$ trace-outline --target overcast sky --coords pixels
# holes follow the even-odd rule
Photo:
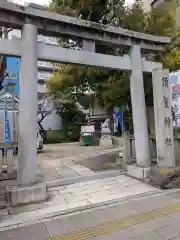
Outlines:
[[[26,2],[32,2],[37,4],[46,5],[51,1],[49,0],[11,0],[14,2],[22,4],[22,5]],[[126,0],[127,3],[131,4],[133,1],[134,0]]]

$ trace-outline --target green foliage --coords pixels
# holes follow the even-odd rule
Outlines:
[[[72,16],[79,17],[83,19],[97,22],[103,19],[104,16],[111,12],[112,15],[116,9],[116,11],[120,8],[118,7],[124,5],[124,0],[115,0],[111,1],[107,0],[52,0],[49,7],[50,10],[53,11],[66,15]]]
[[[180,127],[174,127],[173,129],[174,135],[175,137],[179,137],[180,133]]]
[[[85,114],[80,111],[79,110],[76,106],[74,99],[74,96],[71,94],[68,95],[67,90],[66,93],[58,92],[55,93],[55,98],[54,100],[56,105],[57,111],[57,113],[61,115],[62,121],[62,129],[58,131],[48,131],[47,134],[47,143],[56,143],[74,141],[78,141],[80,137],[80,129],[81,123],[83,123],[85,119]]]
[[[180,51],[178,47],[173,48],[164,58],[165,66],[173,71],[179,70],[180,68]]]
[[[175,7],[173,3],[171,2],[165,2],[165,3],[160,6],[161,7],[153,8],[152,11],[148,14],[147,19],[147,28],[146,32],[152,34],[156,35],[173,37],[175,33]]]
[[[81,126],[80,125],[83,121],[85,117],[83,113],[79,111],[73,103],[65,103],[67,104],[63,104],[63,107],[60,114],[61,114],[62,120],[62,125],[64,128],[68,128],[70,126],[77,125]]]
[[[54,11],[68,15],[73,15],[68,13],[67,8],[73,12],[74,16],[93,21],[125,28],[131,30],[157,35],[166,36],[170,36],[172,40],[165,53],[156,55],[155,60],[163,62],[164,66],[172,70],[176,70],[180,68],[180,63],[179,34],[175,28],[175,9],[172,2],[166,2],[159,8],[155,8],[149,13],[144,12],[140,1],[136,1],[131,7],[124,6],[124,1],[92,0],[63,1],[61,0],[52,0],[51,7]],[[99,102],[109,110],[115,106],[119,106],[130,103],[129,78],[128,74],[118,72],[113,70],[79,66],[75,65],[66,65],[60,64],[58,70],[48,82],[48,86],[51,92],[57,95],[61,92],[70,94],[71,96],[75,86],[78,91],[82,93],[88,89],[94,91],[99,100]],[[116,55],[120,55],[124,54],[124,50],[120,48],[116,49],[112,49],[100,46],[96,46],[99,53],[100,52]],[[148,104],[152,105],[152,86],[147,85],[145,88],[145,93]],[[72,47],[69,44],[68,47]]]
[[[61,112],[59,112],[62,118],[62,129],[58,131],[47,131],[47,143],[57,143],[73,141],[78,141],[80,137],[80,125],[84,120],[85,116],[81,112],[77,110],[76,106],[73,103],[69,102],[65,102],[67,103],[63,103],[61,107]]]
[[[44,143],[60,143],[64,141],[66,141],[63,135],[61,130],[56,131],[50,130],[48,130],[46,134],[46,142]]]
[[[63,128],[60,130],[55,131],[51,130],[47,131],[47,136],[46,143],[53,143],[51,144],[55,143],[70,142],[74,141],[78,141],[80,137],[79,128],[78,128],[75,126],[70,126],[72,127],[64,128]]]

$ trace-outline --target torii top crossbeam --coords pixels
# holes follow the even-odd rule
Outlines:
[[[36,26],[38,30],[39,34],[56,37],[65,36],[73,38],[77,38],[91,40],[95,41],[97,43],[112,45],[117,46],[123,46],[130,47],[134,45],[139,44],[142,49],[150,51],[163,51],[165,46],[171,41],[168,37],[164,37],[151,35],[133,31],[121,28],[118,28],[88,21],[58,14],[31,7],[26,7],[7,2],[0,2],[0,25],[6,27],[17,29],[21,29],[25,23],[30,23]]]

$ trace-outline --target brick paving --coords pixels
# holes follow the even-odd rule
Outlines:
[[[180,230],[179,226],[180,214],[180,191],[177,191],[176,194],[172,193],[163,194],[157,194],[147,197],[142,197],[138,199],[124,201],[124,202],[113,204],[99,208],[95,208],[90,210],[82,211],[81,212],[63,216],[55,217],[51,219],[45,220],[38,223],[6,231],[0,232],[0,239],[5,240],[85,240],[120,240],[118,239],[127,240],[180,240]]]

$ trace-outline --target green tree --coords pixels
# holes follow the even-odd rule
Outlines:
[[[169,36],[173,39],[164,54],[156,54],[155,59],[163,62],[165,66],[172,70],[176,70],[180,68],[180,51],[178,42],[179,42],[178,34],[175,28],[175,11],[173,3],[165,3],[159,8],[154,9],[149,13],[144,12],[140,1],[136,1],[131,7],[125,7],[123,1],[114,1],[113,7],[110,1],[91,0],[87,1],[64,1],[63,9],[70,9],[74,14],[74,16],[98,22],[102,22],[105,24],[110,24],[118,27],[120,26],[127,29],[156,35]],[[61,64],[58,70],[49,81],[48,84],[49,89],[54,93],[64,91],[73,92],[75,87],[81,92],[90,89],[95,92],[101,104],[105,106],[110,113],[114,106],[120,106],[128,103],[130,106],[130,101],[129,78],[128,74],[112,70],[78,66],[68,64],[67,66]],[[98,46],[98,52],[99,52],[117,55],[123,54],[123,49],[120,48],[116,49],[107,48]],[[58,0],[52,0],[51,6],[54,6],[53,10],[64,14],[68,14],[67,11],[61,11],[62,1]],[[151,106],[152,102],[152,90],[152,86],[145,84],[145,92],[147,101]],[[96,6],[95,2],[99,2]]]

